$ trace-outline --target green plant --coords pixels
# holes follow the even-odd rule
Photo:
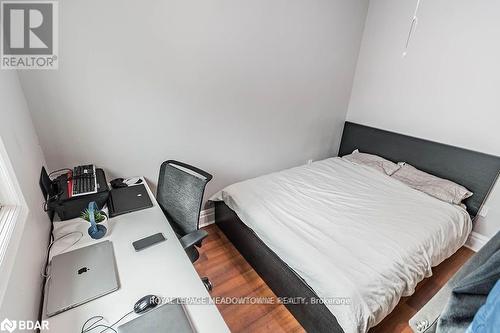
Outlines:
[[[107,216],[105,212],[101,211],[94,211],[94,218],[96,223],[100,223],[106,220]],[[85,220],[90,222],[90,212],[88,208],[81,213],[81,218],[85,219]]]

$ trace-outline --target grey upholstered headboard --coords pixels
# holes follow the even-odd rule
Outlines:
[[[345,122],[339,153],[339,157],[350,153],[357,148],[362,152],[375,154],[395,162],[404,161],[423,171],[453,181],[466,187],[475,194],[465,201],[469,213],[473,218],[477,214],[482,204],[496,180],[500,170],[500,157],[486,154],[400,134],[349,122]]]

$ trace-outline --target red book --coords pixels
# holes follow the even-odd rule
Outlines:
[[[68,180],[67,183],[68,198],[70,198],[72,197],[73,187],[72,172],[68,172],[67,177]]]

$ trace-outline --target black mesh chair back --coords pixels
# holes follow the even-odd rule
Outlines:
[[[157,201],[177,234],[181,237],[199,229],[199,217],[205,188],[207,183],[212,179],[213,176],[204,171],[190,165],[180,162],[172,160],[167,160],[161,166],[159,176],[157,192]]]

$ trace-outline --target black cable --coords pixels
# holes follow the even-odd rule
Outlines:
[[[64,194],[64,191],[60,191],[60,192],[54,195],[50,196],[48,196],[43,205],[43,208],[46,213],[49,210],[48,207],[49,202],[55,199],[56,200],[62,195]]]
[[[68,172],[72,175],[66,177],[66,181],[71,181],[75,179],[94,179],[96,175],[92,174],[84,174],[76,176],[73,176],[72,171],[71,169],[66,168],[53,171],[49,174],[49,177],[54,174],[59,172],[66,171],[70,171]],[[43,205],[43,208],[46,213],[49,209],[48,206],[49,202],[53,200],[57,200],[60,196],[64,194],[64,190],[60,190],[58,193],[51,196],[48,196]],[[51,179],[52,182],[55,179]],[[56,180],[59,176],[55,178]]]
[[[114,331],[114,333],[117,333],[116,329],[115,331],[111,326],[109,326],[102,324],[97,324],[105,319],[104,318],[103,316],[94,316],[90,318],[83,324],[81,331],[81,333],[86,333],[91,331],[99,327],[105,327],[105,330],[110,329]],[[85,328],[86,325],[92,320],[93,320],[96,319],[89,327]],[[104,332],[104,329],[103,331],[100,332]]]
[[[100,315],[91,317],[82,325],[82,328],[81,333],[86,333],[91,331],[99,327],[104,327],[104,330],[103,330],[98,333],[102,333],[108,330],[112,330],[114,333],[118,332],[112,327],[116,325],[126,317],[135,311],[132,310],[124,315],[119,319],[112,324],[111,325],[99,324],[97,324],[104,320],[104,317]],[[86,328],[86,326],[92,319],[97,319],[90,326]]]
[[[47,280],[47,276],[46,271],[49,264],[49,258],[50,252],[51,251],[47,250],[44,270],[45,276],[43,276],[42,282],[41,293],[41,297],[39,306],[38,319],[40,323],[42,320],[43,312],[43,308],[45,297],[45,292]],[[53,234],[54,228],[52,221],[49,223],[51,224],[49,240],[49,245],[54,239],[55,238]]]
[[[49,177],[51,181],[51,183],[63,175],[60,175],[57,177],[53,179],[50,178],[51,175],[64,171],[68,171],[68,174],[66,176],[66,182],[73,181],[71,180],[78,179],[91,179],[91,180],[96,178],[96,175],[94,173],[90,174],[83,174],[75,176],[73,176],[73,170],[68,168],[61,168],[63,169],[56,170],[49,173]],[[53,200],[58,200],[60,196],[64,195],[64,191],[65,190],[61,189],[60,190],[57,194],[51,195],[47,195],[47,197],[43,205],[43,208],[46,213],[49,209],[48,204]]]

